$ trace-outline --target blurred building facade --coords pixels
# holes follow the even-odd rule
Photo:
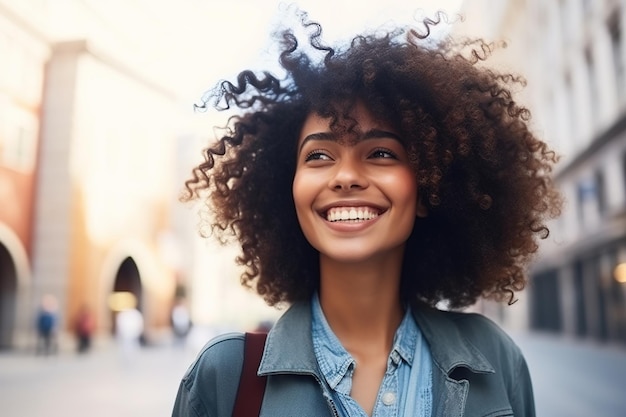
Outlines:
[[[34,311],[42,295],[52,294],[60,301],[62,326],[69,330],[73,316],[84,303],[93,308],[100,331],[111,331],[114,322],[108,296],[119,291],[133,292],[150,330],[167,326],[169,308],[176,294],[187,294],[195,323],[251,324],[272,314],[256,297],[246,295],[238,286],[234,249],[198,239],[196,212],[177,203],[177,195],[192,163],[197,162],[211,126],[203,121],[204,133],[190,132],[180,125],[179,97],[154,55],[161,49],[179,49],[172,27],[176,20],[173,11],[155,11],[164,4],[141,0],[104,2],[97,0],[0,0],[0,249],[0,348],[28,344],[34,325]],[[618,280],[626,258],[626,28],[626,0],[473,0],[464,2],[465,21],[454,30],[456,35],[465,33],[508,42],[508,48],[496,50],[489,64],[526,77],[528,85],[518,96],[532,110],[534,129],[563,156],[554,176],[567,201],[562,218],[550,225],[552,232],[532,267],[529,288],[511,308],[485,303],[479,307],[507,326],[550,331],[590,339],[626,342],[626,285]],[[185,45],[185,52],[194,53],[194,46]]]
[[[551,235],[541,246],[540,255],[531,268],[528,292],[522,296],[526,301],[524,310],[504,307],[495,309],[496,315],[505,323],[524,323],[523,327],[554,332],[584,339],[626,343],[626,278],[624,274],[626,259],[626,43],[624,39],[626,26],[626,0],[473,0],[465,3],[464,12],[467,20],[458,28],[458,34],[478,35],[492,41],[506,40],[509,48],[496,50],[491,61],[500,69],[523,75],[529,83],[519,98],[532,111],[534,128],[562,157],[553,175],[566,200],[562,217],[551,224]]]
[[[3,63],[0,67],[0,348],[12,345],[14,327],[25,327],[29,316],[23,311],[18,311],[19,306],[30,304],[28,289],[31,283],[32,225],[36,187],[38,143],[41,125],[40,120],[45,63],[50,55],[50,45],[34,23],[25,21],[9,13],[0,4],[0,56]]]
[[[81,12],[81,2],[49,2],[32,0],[20,2],[0,1],[0,152],[0,347],[24,346],[30,342],[37,305],[44,295],[52,295],[58,300],[61,330],[71,330],[73,318],[83,304],[95,311],[99,328],[112,328],[114,314],[108,302],[111,293],[127,291],[135,296],[138,309],[144,314],[149,329],[168,325],[168,311],[162,307],[170,303],[176,287],[175,271],[162,252],[163,236],[171,235],[169,213],[172,200],[172,181],[176,104],[174,95],[149,80],[147,76],[110,53],[98,49],[98,38],[86,36],[67,40],[57,35],[52,18],[54,14]],[[101,24],[94,19],[80,24]]]
[[[199,237],[197,207],[186,207],[177,200],[183,184],[213,132],[211,123],[221,124],[205,114],[193,114],[193,102],[180,87],[199,69],[184,58],[192,57],[199,42],[209,54],[212,46],[202,37],[194,44],[194,34],[205,34],[205,20],[218,6],[181,2],[70,0],[0,0],[0,193],[0,348],[26,347],[33,343],[35,311],[43,296],[51,295],[58,300],[61,331],[68,336],[76,313],[86,304],[94,313],[99,334],[108,335],[114,330],[116,302],[128,297],[110,297],[121,292],[131,292],[145,320],[148,336],[169,328],[169,313],[176,297],[185,296],[195,323],[233,328],[251,328],[260,320],[277,315],[255,296],[240,288],[235,262],[236,248],[224,247]],[[202,86],[209,87],[218,80],[212,77]],[[201,97],[205,90],[193,90],[194,97]]]
[[[79,2],[0,1],[0,124],[0,348],[27,345],[32,337],[35,310],[41,297],[49,293],[59,301],[61,330],[71,330],[73,318],[83,304],[95,311],[99,329],[112,329],[114,313],[108,301],[112,293],[126,291],[132,293],[149,329],[167,326],[169,322],[168,309],[177,285],[175,266],[164,251],[172,250],[166,241],[172,235],[170,214],[174,190],[176,100],[175,95],[151,80],[150,75],[111,52],[112,48],[99,48],[98,37],[59,36],[49,17],[54,14],[83,12],[84,19],[90,19],[86,4]],[[81,25],[102,25],[94,13],[89,21],[79,21]]]

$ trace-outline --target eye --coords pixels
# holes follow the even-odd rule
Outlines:
[[[377,148],[370,154],[369,158],[375,158],[373,159],[380,158],[386,159],[389,158],[394,159],[398,159],[397,155],[392,151],[386,148]]]
[[[328,161],[332,160],[324,151],[320,150],[315,150],[308,153],[305,158],[305,162],[314,161]]]

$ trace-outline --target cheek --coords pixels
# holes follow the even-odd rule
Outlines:
[[[400,215],[398,219],[398,227],[406,231],[408,236],[412,230],[417,217],[421,217],[418,199],[417,181],[412,171],[408,172],[403,175],[396,178],[393,187],[390,187],[392,194],[388,197],[392,199],[396,207],[400,208]]]
[[[398,220],[398,230],[401,230],[403,235],[403,240],[408,239],[413,230],[416,219],[419,215],[420,211],[418,204],[417,182],[413,173],[411,172],[405,175],[401,180],[396,182],[395,191],[395,199],[396,205],[401,207],[401,214]]]
[[[299,175],[296,171],[292,185],[292,193],[297,216],[300,223],[301,227],[304,219],[304,215],[308,208],[311,206],[312,202],[311,192],[312,188],[308,183],[305,176]]]
[[[305,189],[303,186],[303,182],[300,176],[296,172],[292,185],[292,193],[295,206],[297,211],[301,203],[304,198],[303,192]]]
[[[401,204],[407,206],[416,206],[418,197],[417,188],[417,181],[412,170],[407,169],[395,173],[384,179],[386,185],[385,189],[390,193],[389,197],[397,203],[395,204]]]
[[[413,173],[414,172],[409,172],[406,176],[404,181],[401,182],[402,186],[400,187],[409,200],[410,204],[417,205],[418,197],[417,182]]]
[[[303,234],[308,242],[315,247],[316,237],[316,231],[314,226],[312,217],[314,214],[312,211],[312,204],[314,199],[313,184],[306,180],[306,176],[300,176],[296,174],[292,186],[292,192],[294,204],[299,225]]]

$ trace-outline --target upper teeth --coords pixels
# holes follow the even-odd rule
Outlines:
[[[378,210],[367,207],[336,207],[328,210],[327,215],[327,220],[333,222],[337,221],[358,220],[369,220],[374,218],[378,216]]]

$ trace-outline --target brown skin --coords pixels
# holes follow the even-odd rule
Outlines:
[[[347,351],[353,356],[356,362],[351,395],[370,416],[374,405],[387,365],[387,359],[391,350],[394,336],[404,314],[398,294],[400,276],[401,258],[388,259],[387,264],[375,261],[375,265],[365,263],[359,266],[334,264],[330,262],[322,262],[320,302],[326,318],[331,328]]]

